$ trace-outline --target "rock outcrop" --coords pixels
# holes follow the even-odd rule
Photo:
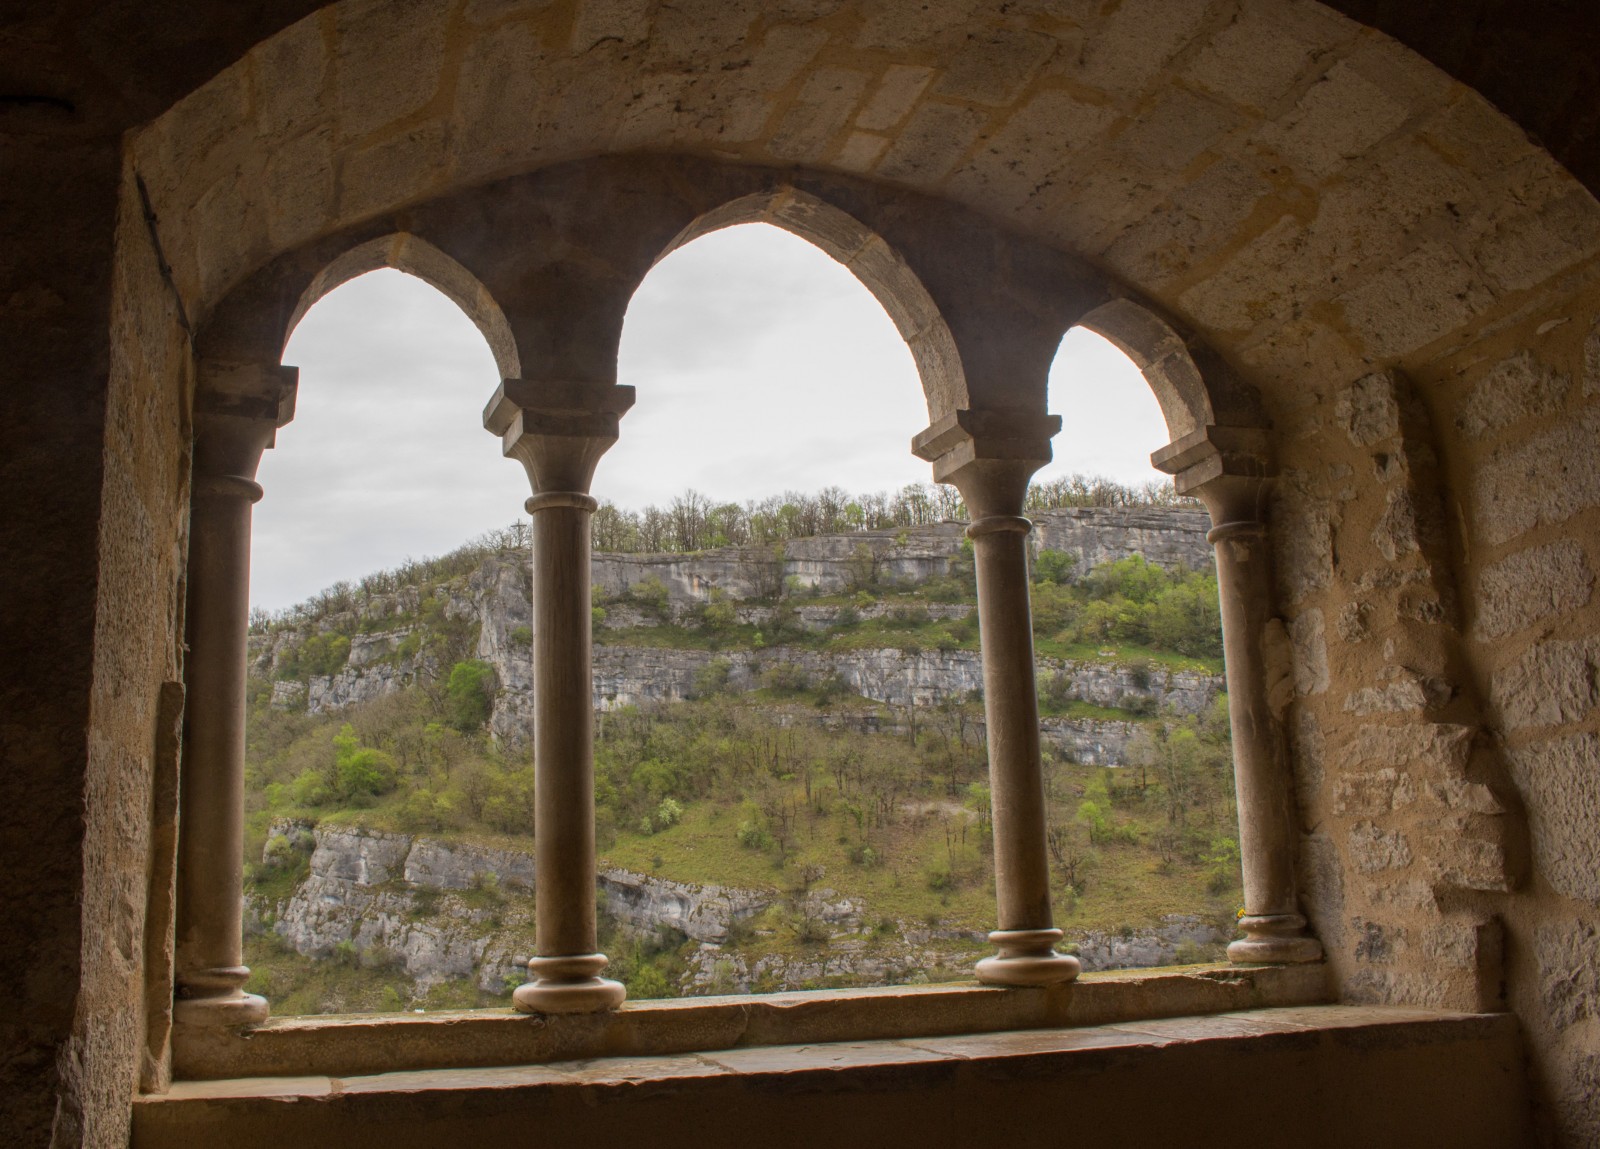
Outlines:
[[[273,904],[255,896],[247,908],[247,929],[270,929],[299,954],[325,959],[338,956],[402,970],[422,993],[443,982],[467,979],[486,992],[500,993],[523,981],[532,949],[535,878],[533,854],[518,848],[352,827],[278,822],[269,831],[269,842],[281,837],[309,856],[306,875],[289,897]],[[663,926],[697,943],[679,988],[684,993],[798,989],[830,984],[886,984],[963,975],[985,942],[985,932],[871,918],[868,905],[820,887],[798,896],[777,891],[684,883],[612,867],[597,875],[597,893],[605,914],[622,933],[654,938]],[[1086,969],[1145,967],[1173,963],[1184,946],[1218,946],[1225,938],[1215,927],[1192,915],[1168,915],[1153,929],[1068,934]],[[728,944],[737,925],[780,905],[808,926],[809,943],[797,954],[749,954]],[[269,848],[262,865],[285,865],[282,851]]]

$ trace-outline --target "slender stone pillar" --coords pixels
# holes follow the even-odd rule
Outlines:
[[[590,518],[597,505],[588,492],[599,457],[617,440],[619,418],[633,403],[632,387],[506,380],[485,409],[484,426],[502,437],[504,453],[524,463],[535,493],[525,504],[532,517],[536,911],[537,955],[528,962],[531,981],[513,992],[516,1009],[529,1013],[599,1012],[620,1005],[626,996],[622,984],[599,977],[608,960],[597,950],[590,571]]]
[[[977,963],[977,977],[988,984],[1035,986],[1071,981],[1080,972],[1079,960],[1052,949],[1063,935],[1052,920],[1026,539],[1032,524],[1022,516],[1029,478],[1050,459],[1049,438],[1060,428],[1059,418],[1018,410],[960,411],[933,425],[914,440],[913,451],[934,463],[935,480],[956,484],[968,506],[975,559],[988,738],[999,929],[988,936],[1000,953]]]
[[[1306,933],[1307,923],[1298,906],[1294,865],[1296,838],[1291,770],[1282,731],[1270,708],[1264,640],[1273,616],[1274,586],[1265,511],[1272,467],[1263,431],[1210,426],[1181,439],[1151,456],[1156,467],[1174,475],[1177,492],[1200,497],[1214,522],[1207,538],[1215,547],[1242,860],[1245,913],[1238,924],[1247,937],[1228,946],[1229,959],[1241,963],[1313,962],[1322,959],[1322,944]]]
[[[242,990],[249,973],[242,960],[242,877],[246,651],[249,605],[249,566],[252,505],[263,493],[253,479],[264,450],[274,444],[276,430],[292,417],[296,380],[294,367],[202,363],[196,406],[187,589],[184,746],[181,771],[177,879],[175,1040],[182,1043],[188,1032],[261,1023],[268,1015],[267,1001]]]

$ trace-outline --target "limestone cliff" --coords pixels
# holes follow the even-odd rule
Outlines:
[[[290,949],[323,959],[344,951],[356,961],[400,969],[422,993],[441,982],[468,980],[488,993],[501,993],[525,979],[525,964],[533,949],[534,856],[522,849],[360,828],[281,821],[272,825],[268,841],[282,837],[308,857],[304,878],[280,902],[252,897],[246,928],[273,930]],[[925,920],[884,922],[859,901],[819,887],[797,896],[779,891],[684,883],[618,869],[604,869],[597,876],[597,892],[604,913],[621,934],[654,937],[663,926],[696,943],[678,990],[687,993],[798,989],[834,980],[854,984],[888,984],[966,970],[986,935]],[[1154,928],[1068,932],[1086,969],[1147,967],[1172,963],[1185,945],[1215,946],[1225,939],[1215,926],[1193,915],[1172,914]],[[808,921],[826,939],[797,952],[764,952],[756,929],[753,947],[729,945],[734,929],[777,905]],[[263,857],[266,867],[287,864],[280,850]]]

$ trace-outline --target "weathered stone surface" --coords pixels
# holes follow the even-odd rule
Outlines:
[[[1550,415],[1560,407],[1570,388],[1570,377],[1542,362],[1527,351],[1519,351],[1491,368],[1472,388],[1462,405],[1455,424],[1464,434],[1476,440],[1491,432],[1501,431],[1526,419]]]
[[[1597,677],[1600,673],[1600,641],[1593,638],[1568,641],[1548,641],[1531,646],[1521,658],[1493,674],[1491,681],[1491,698],[1499,713],[1501,726],[1509,732],[1527,727],[1558,725],[1579,721],[1592,711],[1597,701]]]
[[[1593,831],[1600,822],[1600,735],[1586,733],[1567,738],[1541,742],[1517,748],[1508,754],[1512,775],[1527,807],[1538,869],[1560,895],[1600,906],[1600,844]]]
[[[1595,577],[1579,540],[1570,539],[1516,553],[1484,569],[1479,581],[1476,630],[1479,639],[1495,639],[1548,618],[1558,617],[1589,603]]]
[[[1600,408],[1591,407],[1518,443],[1493,450],[1473,478],[1473,520],[1487,542],[1496,546],[1512,539],[1535,526],[1561,523],[1580,511],[1600,504],[1600,468],[1593,467],[1592,460],[1600,451]]]
[[[1385,768],[1365,773],[1347,774],[1336,779],[1334,785],[1334,810],[1336,814],[1372,817],[1390,813],[1406,806],[1415,800],[1416,790],[1410,773],[1392,768]]]
[[[1296,692],[1302,696],[1324,693],[1330,685],[1323,612],[1317,608],[1302,612],[1294,618],[1289,627],[1294,656],[1293,662]]]
[[[1413,862],[1413,853],[1407,837],[1402,831],[1383,831],[1372,821],[1363,821],[1352,827],[1348,835],[1349,854],[1355,866],[1360,872],[1369,874],[1405,868]]]
[[[1363,725],[1345,735],[1340,741],[1339,754],[1341,770],[1357,771],[1380,767],[1414,770],[1439,778],[1463,778],[1471,752],[1474,730],[1467,726],[1436,723],[1409,723],[1400,725]]]
[[[1600,932],[1593,924],[1576,920],[1565,920],[1540,926],[1534,933],[1534,949],[1539,971],[1541,1002],[1549,1022],[1558,1029],[1564,1029],[1586,1019],[1600,1018],[1600,964],[1594,960],[1600,944]]]

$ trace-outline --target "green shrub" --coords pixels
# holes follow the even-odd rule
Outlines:
[[[478,660],[458,662],[451,668],[446,687],[447,706],[450,724],[464,733],[478,729],[488,721],[492,707],[492,696],[495,686],[494,670],[488,663]]]

